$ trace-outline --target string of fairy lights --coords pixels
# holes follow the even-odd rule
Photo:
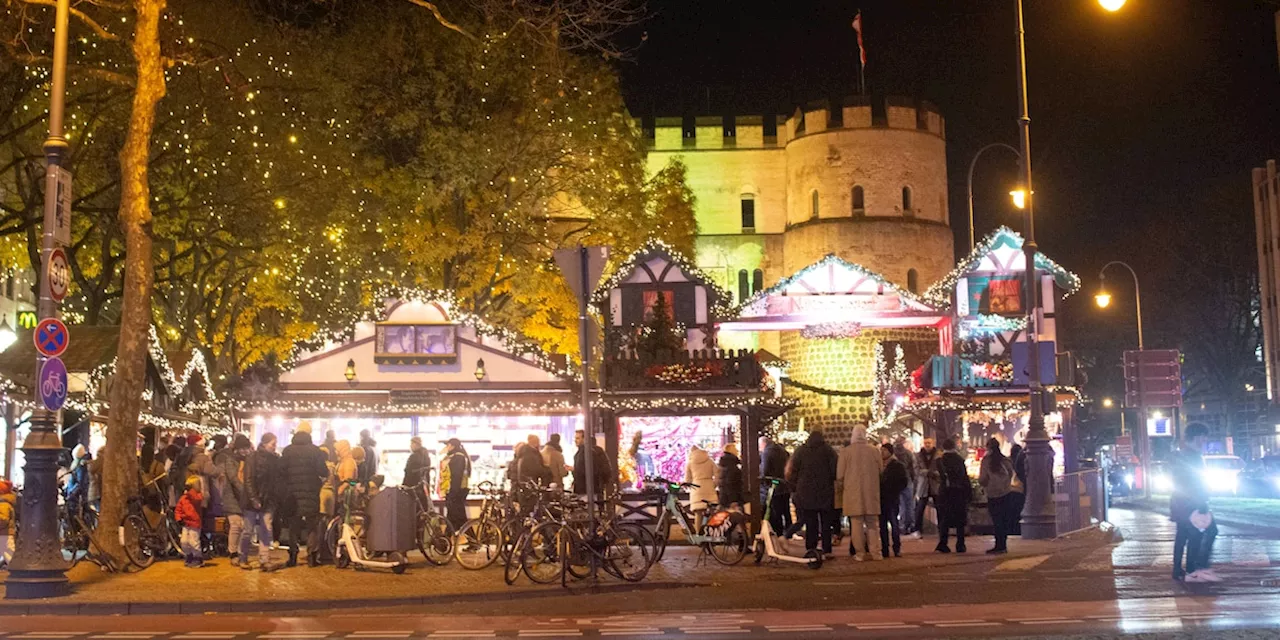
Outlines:
[[[1024,243],[1021,235],[1005,226],[1001,226],[990,233],[976,246],[972,252],[941,279],[929,287],[921,297],[928,304],[940,309],[950,309],[957,282],[963,277],[976,270],[995,248],[1005,246],[1020,249]],[[1035,254],[1035,265],[1037,269],[1052,274],[1057,282],[1065,290],[1064,297],[1072,295],[1078,291],[1081,285],[1081,280],[1077,275],[1067,270],[1041,252]]]

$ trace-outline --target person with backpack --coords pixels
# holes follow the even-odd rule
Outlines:
[[[986,444],[987,453],[981,462],[978,480],[987,497],[988,509],[994,528],[994,547],[986,552],[992,554],[1007,554],[1007,539],[1010,532],[1010,514],[1013,501],[1012,486],[1016,478],[1013,463],[1003,454],[998,440],[991,438]]]

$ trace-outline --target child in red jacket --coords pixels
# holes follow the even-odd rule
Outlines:
[[[190,476],[185,483],[186,489],[175,507],[175,519],[183,525],[180,541],[185,560],[185,566],[189,568],[197,568],[203,565],[203,556],[200,543],[202,520],[201,509],[203,500],[203,496],[200,490],[200,479],[196,476]]]

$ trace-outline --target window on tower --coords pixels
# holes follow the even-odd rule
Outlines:
[[[748,271],[744,269],[738,271],[738,298],[740,303],[746,300],[750,295],[750,277]]]
[[[902,209],[906,217],[913,217],[914,213],[913,209],[912,192],[911,187],[905,185],[902,189]]]
[[[918,273],[916,269],[913,268],[908,270],[907,277],[907,288],[912,293],[919,293]]]
[[[816,219],[819,217],[819,194],[816,189],[811,192],[811,218]]]
[[[865,195],[864,188],[860,185],[854,187],[852,191],[852,216],[860,216],[865,215]]]
[[[755,233],[755,202],[753,196],[747,195],[742,197],[741,202],[741,226],[744,233]]]
[[[752,274],[752,295],[754,295],[763,289],[764,278],[762,269],[755,269]]]

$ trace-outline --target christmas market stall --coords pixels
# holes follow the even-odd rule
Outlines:
[[[301,355],[277,380],[252,380],[243,385],[234,409],[240,429],[257,438],[270,431],[286,444],[305,421],[318,445],[328,436],[358,445],[363,432],[373,439],[378,456],[377,471],[390,486],[401,482],[412,438],[419,437],[436,461],[444,441],[458,437],[473,460],[472,488],[487,480],[500,485],[516,444],[535,434],[544,444],[552,433],[560,435],[566,459],[572,460],[575,429],[581,428],[580,410],[573,389],[576,370],[562,359],[555,359],[513,331],[490,325],[478,317],[461,311],[451,295],[439,292],[397,292],[353,327],[350,338]]]
[[[961,447],[967,449],[971,475],[976,477],[987,439],[994,438],[1007,447],[1023,443],[1029,420],[1029,353],[1027,338],[1027,298],[1024,283],[1026,263],[1022,236],[1002,226],[986,238],[949,274],[923,294],[926,302],[949,311],[953,318],[953,350],[932,357],[925,366],[913,371],[909,396],[901,410],[926,417],[940,434],[959,436]],[[1039,371],[1046,390],[1045,423],[1053,439],[1055,478],[1077,471],[1073,408],[1079,400],[1079,381],[1070,352],[1060,352],[1056,316],[1060,301],[1079,290],[1079,278],[1039,252],[1035,257],[1041,309],[1038,324]]]
[[[207,436],[230,433],[230,417],[227,404],[219,398],[212,387],[204,356],[199,350],[165,352],[153,327],[150,337],[143,408],[139,418],[141,425],[155,428],[158,436],[197,432]],[[62,414],[62,443],[69,449],[81,443],[92,453],[105,444],[105,428],[110,409],[106,399],[116,364],[119,326],[68,325],[69,345],[62,358],[68,373],[68,399]],[[0,355],[0,389],[3,393],[3,431],[4,475],[20,483],[23,465],[21,446],[29,427],[27,420],[34,405],[33,386],[37,356],[30,331],[19,332],[18,340]]]
[[[729,316],[729,294],[718,287],[679,253],[654,240],[631,255],[596,292],[595,301],[604,320],[603,382],[595,408],[599,411],[607,454],[617,462],[624,491],[644,492],[646,477],[656,476],[683,481],[686,462],[694,446],[705,450],[713,460],[719,459],[729,445],[737,446],[745,479],[745,490],[754,517],[760,517],[757,439],[765,426],[793,405],[775,394],[756,352],[745,350],[727,351],[716,348],[716,322]]]

